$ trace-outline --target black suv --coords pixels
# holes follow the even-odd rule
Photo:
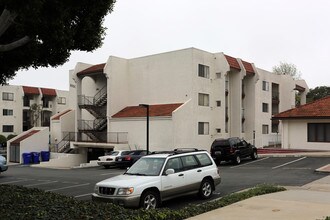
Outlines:
[[[221,161],[231,161],[235,163],[236,164],[240,164],[241,162],[241,158],[251,157],[254,160],[258,158],[257,149],[254,145],[248,143],[244,140],[237,137],[231,137],[233,138],[223,139],[217,139],[212,143],[210,152],[212,157],[218,165],[219,165]]]

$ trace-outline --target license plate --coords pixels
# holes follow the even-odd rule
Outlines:
[[[119,157],[118,161],[122,161],[121,157],[120,159]]]
[[[221,151],[215,151],[215,155],[221,155]]]

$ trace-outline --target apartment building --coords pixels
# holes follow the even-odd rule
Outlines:
[[[272,115],[290,109],[295,106],[297,96],[299,96],[302,104],[305,104],[308,87],[304,80],[295,80],[291,77],[286,75],[277,75],[259,68],[251,62],[221,53],[212,53],[194,48],[180,50],[131,59],[126,59],[113,56],[109,57],[106,63],[94,65],[93,64],[77,63],[76,67],[70,71],[70,97],[75,105],[75,124],[74,129],[63,134],[63,139],[61,147],[69,146],[73,148],[84,149],[88,160],[94,159],[106,149],[118,148],[145,149],[147,144],[146,131],[147,110],[149,110],[149,129],[148,140],[151,151],[172,149],[176,147],[194,147],[209,150],[211,143],[217,138],[223,138],[235,136],[242,137],[260,147],[277,144],[281,139],[278,120],[271,120]]]
[[[47,88],[41,88],[26,86],[5,85],[0,87],[0,105],[1,107],[0,134],[6,137],[11,134],[18,135],[34,127],[50,127],[50,117],[55,114],[63,111],[68,108],[68,101],[69,91],[64,91]]]

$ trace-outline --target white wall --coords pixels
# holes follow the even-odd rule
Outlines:
[[[14,134],[16,135],[21,133],[22,132],[23,110],[23,92],[22,87],[18,86],[3,85],[5,86],[0,86],[0,134],[4,135],[6,137],[10,134]],[[14,95],[14,99],[13,101],[9,101],[3,100],[3,95],[4,91],[6,93],[13,93]],[[13,125],[14,131],[12,132],[3,132],[3,125]],[[9,109],[13,110],[13,115],[11,116],[3,116],[3,109]]]
[[[170,117],[158,117],[156,118],[150,117],[149,126],[149,151],[155,151],[162,150],[173,149],[173,128],[172,121]],[[128,132],[129,145],[131,149],[146,149],[146,118],[129,118],[131,119],[126,118],[127,119],[111,119],[111,128],[110,132]]]
[[[63,132],[75,132],[75,110],[73,110],[61,116],[59,120],[51,120],[51,126],[50,130],[51,136],[51,144],[55,144],[60,142],[64,137],[63,136]]]
[[[282,140],[282,147],[286,149],[298,149],[319,150],[330,150],[330,144],[328,143],[312,142],[308,142],[307,139],[308,138],[307,133],[308,135],[307,128],[307,123],[330,123],[330,120],[285,120],[283,121],[282,122],[283,129]]]

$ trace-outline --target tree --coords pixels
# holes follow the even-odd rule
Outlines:
[[[316,87],[313,89],[309,89],[311,90],[307,93],[306,98],[307,98],[307,102],[311,102],[322,98],[328,96],[330,96],[330,87],[326,86],[318,86],[320,87]]]
[[[3,147],[7,146],[6,145],[7,139],[5,136],[1,135],[0,136],[0,148]]]
[[[31,115],[30,113],[31,119],[31,125],[37,127],[39,123],[39,119],[41,115],[42,110],[42,106],[41,104],[37,104],[35,103],[31,105],[29,111],[30,109]]]
[[[296,66],[296,65],[289,63],[283,62],[279,62],[281,63],[277,66],[275,66],[273,67],[273,71],[275,74],[282,75],[289,75],[293,77],[295,79],[301,79],[301,75]]]
[[[15,76],[17,71],[21,69],[44,67],[55,67],[64,64],[68,59],[72,51],[77,50],[86,51],[90,52],[100,47],[104,38],[105,33],[105,29],[102,25],[105,16],[112,11],[115,0],[45,0],[27,0],[23,1],[19,0],[0,0],[0,84],[4,84]]]

